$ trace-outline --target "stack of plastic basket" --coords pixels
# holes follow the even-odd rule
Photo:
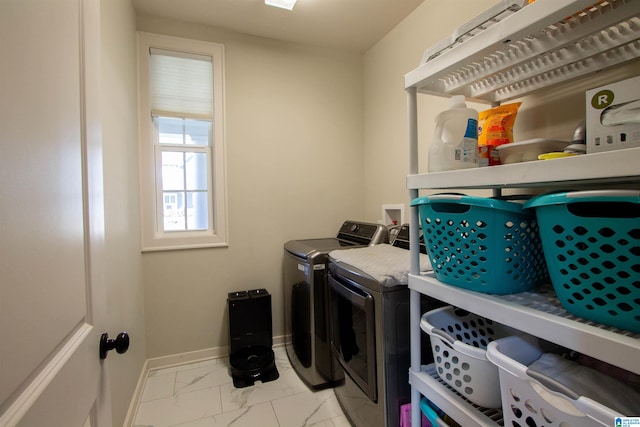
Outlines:
[[[538,284],[549,280],[534,211],[524,209],[522,204],[505,200],[453,194],[439,194],[417,198],[410,203],[419,209],[422,230],[435,277],[443,283],[474,291],[502,295],[528,291]]]
[[[561,303],[567,311],[578,316],[604,324],[640,333],[640,190],[607,190],[552,193],[539,196],[528,201],[524,207],[535,209],[540,227],[540,234],[552,284]]]

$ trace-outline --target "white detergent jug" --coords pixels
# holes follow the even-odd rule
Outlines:
[[[450,98],[450,105],[448,110],[443,111],[436,116],[436,127],[430,148],[428,166],[429,172],[436,172],[477,167],[478,135],[477,131],[478,117],[478,112],[472,108],[468,108],[465,102],[465,97],[461,95],[455,95]]]

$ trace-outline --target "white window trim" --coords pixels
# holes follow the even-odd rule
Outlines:
[[[226,175],[226,164],[224,108],[225,104],[224,89],[224,46],[219,44],[148,33],[138,32],[138,39],[139,138],[142,251],[151,251],[228,246],[228,227]],[[154,162],[155,152],[153,141],[154,128],[149,99],[149,51],[151,47],[211,56],[213,61],[214,84],[213,145],[211,149],[213,160],[211,167],[212,174],[213,218],[212,231],[193,231],[162,233],[158,231],[158,216],[156,210],[156,195],[157,187]]]

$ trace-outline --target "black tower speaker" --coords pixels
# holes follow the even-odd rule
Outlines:
[[[272,330],[271,295],[264,289],[257,289],[253,290],[228,293],[229,330],[230,334],[230,356],[231,372],[235,388],[247,387],[254,384],[256,380],[267,382],[278,378],[279,374],[275,365],[274,354],[272,348]]]

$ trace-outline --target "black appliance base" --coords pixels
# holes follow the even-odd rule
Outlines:
[[[236,352],[230,355],[231,373],[235,388],[242,388],[254,385],[255,381],[267,382],[275,380],[279,378],[279,374],[275,362],[274,351],[268,347],[257,346],[255,347],[247,347]]]

